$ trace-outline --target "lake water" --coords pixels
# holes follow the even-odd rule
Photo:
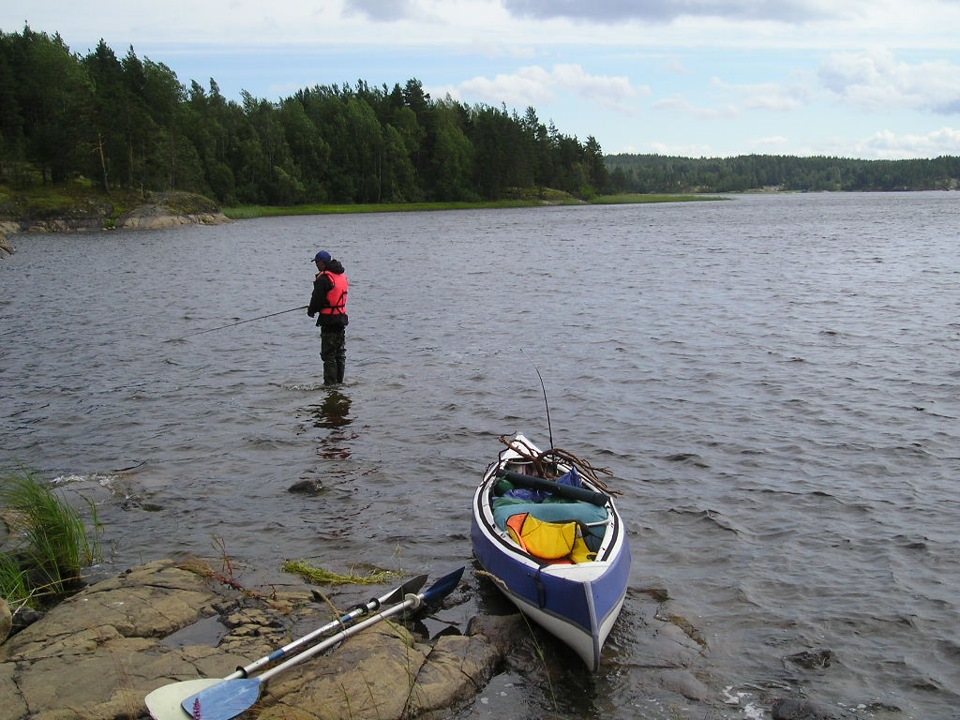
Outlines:
[[[470,615],[491,610],[484,581],[473,575],[469,534],[471,492],[501,446],[497,436],[520,431],[613,470],[634,556],[628,599],[597,677],[584,680],[574,658],[552,683],[507,674],[460,715],[484,718],[506,703],[515,717],[769,718],[772,698],[809,696],[855,718],[957,718],[960,684],[960,193],[736,196],[717,202],[263,219],[162,231],[17,236],[15,256],[0,260],[0,466],[28,466],[95,501],[105,527],[103,575],[154,559],[192,553],[215,558],[225,551],[247,587],[298,583],[279,568],[289,558],[344,572],[373,566],[436,577],[469,564],[457,605],[444,618],[462,629]],[[307,304],[319,248],[341,259],[351,280],[347,383],[335,391],[323,389],[317,331],[302,309],[197,335],[201,331]],[[710,692],[698,701],[672,692],[643,645],[654,589],[664,599],[659,612],[684,618],[705,646],[692,670]],[[787,659],[798,652],[830,652],[828,666],[805,668]],[[324,486],[316,495],[288,491],[301,481]]]

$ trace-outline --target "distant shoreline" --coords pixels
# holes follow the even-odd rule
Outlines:
[[[220,208],[209,198],[188,193],[156,193],[132,203],[129,197],[106,197],[91,192],[64,195],[54,210],[37,210],[42,203],[27,196],[22,202],[19,213],[8,210],[5,218],[0,218],[0,258],[15,251],[9,236],[35,232],[85,232],[124,229],[159,229],[194,224],[220,224],[229,221],[281,216],[446,211],[457,210],[527,208],[548,206],[605,204],[639,204],[720,200],[725,198],[713,195],[679,194],[627,194],[597,197],[590,201],[579,200],[565,193],[548,192],[539,196],[487,202],[453,202],[370,204],[333,204],[290,206],[265,206],[255,205]]]
[[[589,201],[579,200],[568,195],[537,199],[519,199],[482,202],[437,202],[378,204],[347,204],[287,206],[262,206],[256,205],[223,208],[224,215],[233,220],[280,216],[404,212],[416,212],[482,209],[501,209],[572,205],[635,204],[674,202],[714,201],[725,199],[718,195],[673,194],[623,194],[608,196],[599,196]]]

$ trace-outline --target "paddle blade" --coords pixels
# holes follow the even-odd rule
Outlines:
[[[218,678],[201,678],[166,685],[151,692],[146,696],[145,701],[150,716],[155,720],[185,720],[181,704],[186,698],[194,695],[203,690],[224,682]]]
[[[432,603],[441,600],[449,594],[459,583],[466,567],[462,567],[457,570],[443,577],[420,595],[424,603]]]
[[[421,575],[409,580],[385,597],[380,599],[381,604],[391,604],[402,601],[408,594],[415,594],[425,585],[428,575]]]
[[[184,699],[181,704],[182,711],[185,711],[190,718],[199,717],[203,720],[229,720],[244,712],[256,703],[259,698],[261,683],[260,678],[248,678],[246,679],[224,680]],[[180,720],[184,720],[181,714]]]

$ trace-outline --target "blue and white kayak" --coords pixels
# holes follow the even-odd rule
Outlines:
[[[543,452],[522,435],[516,434],[487,469],[474,495],[471,536],[474,554],[482,568],[496,579],[495,583],[524,614],[572,648],[592,671],[598,670],[604,644],[622,608],[629,578],[631,557],[626,531],[612,498],[574,462],[561,462],[549,451]]]

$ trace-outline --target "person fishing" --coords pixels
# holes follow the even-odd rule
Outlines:
[[[307,308],[307,313],[311,318],[318,314],[316,325],[320,327],[321,343],[320,355],[323,363],[324,385],[333,385],[342,383],[344,379],[346,355],[345,340],[345,328],[348,324],[348,316],[346,310],[348,290],[348,280],[342,264],[331,256],[329,252],[321,250],[313,257],[318,271],[315,278],[310,302]]]

